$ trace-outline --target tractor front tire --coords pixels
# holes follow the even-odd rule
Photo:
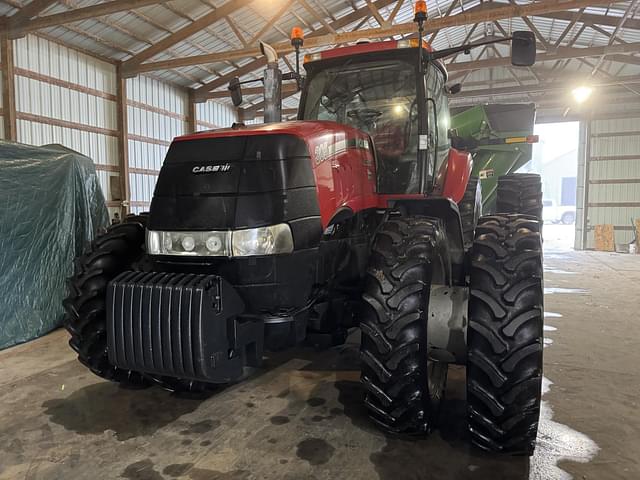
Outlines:
[[[496,211],[500,213],[513,213],[524,214],[533,216],[542,222],[542,211],[543,207],[542,198],[542,184],[540,175],[527,173],[515,173],[502,176],[498,178]]]
[[[482,197],[480,181],[478,177],[470,177],[463,198],[458,205],[459,209],[463,232],[464,247],[467,251],[473,243],[475,229],[478,221],[482,214]]]
[[[498,215],[482,217],[476,230],[476,237],[471,254],[469,321],[467,336],[468,348],[467,381],[468,424],[472,442],[485,450],[520,455],[531,455],[535,447],[540,409],[543,359],[543,276],[540,222],[527,215]]]
[[[92,243],[89,251],[76,259],[74,273],[69,282],[69,293],[64,302],[66,312],[64,326],[71,335],[69,342],[72,349],[77,353],[79,361],[100,377],[131,387],[143,387],[150,384],[149,379],[140,373],[113,366],[108,360],[106,322],[106,291],[108,283],[120,273],[131,268],[144,255],[145,230],[146,220],[145,216],[129,216],[122,223],[111,226],[104,234],[98,236]]]
[[[446,380],[447,364],[427,361],[427,316],[431,282],[434,269],[443,267],[438,253],[439,225],[435,219],[414,216],[392,218],[383,224],[375,237],[363,296],[365,305],[360,324],[362,335],[361,349],[362,369],[361,380],[365,390],[365,404],[371,418],[385,431],[396,434],[418,435],[430,432],[443,393]]]

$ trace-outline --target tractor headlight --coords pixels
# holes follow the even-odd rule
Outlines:
[[[197,232],[177,232],[155,231],[147,231],[147,252],[152,255],[207,256],[229,256],[231,251],[230,240],[231,232],[225,231]]]
[[[147,231],[147,252],[152,255],[203,256],[219,256],[236,257],[290,253],[293,251],[293,240],[290,228],[286,223],[272,226],[232,231],[183,232]]]
[[[232,231],[232,248],[233,256],[240,257],[240,256],[265,255],[284,253],[291,253],[293,250],[293,240],[290,228],[287,224],[277,224],[279,225],[242,230]]]

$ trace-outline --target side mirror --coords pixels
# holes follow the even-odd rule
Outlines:
[[[228,89],[231,93],[232,104],[236,107],[238,107],[242,104],[243,100],[241,85],[238,77],[235,77],[229,82]]]
[[[462,86],[461,83],[455,83],[454,85],[448,86],[445,87],[446,91],[449,95],[454,95],[458,93],[462,90]]]
[[[511,61],[512,65],[517,66],[530,66],[535,63],[536,55],[536,41],[534,33],[530,31],[514,31],[512,36]]]

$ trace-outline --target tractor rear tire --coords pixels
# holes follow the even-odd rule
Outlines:
[[[482,214],[482,197],[480,181],[478,177],[470,177],[463,198],[458,205],[462,224],[464,245],[466,251],[472,246],[474,238],[474,234],[477,223]]]
[[[108,283],[120,273],[128,269],[144,255],[144,248],[146,216],[129,216],[121,223],[111,226],[103,235],[99,235],[92,243],[88,252],[75,260],[75,271],[69,282],[69,295],[64,301],[66,313],[64,326],[71,335],[70,346],[78,355],[78,360],[98,376],[131,387],[142,387],[150,385],[149,379],[141,373],[116,367],[109,362],[107,348],[106,315],[106,291]]]
[[[442,267],[437,243],[442,236],[437,220],[424,217],[393,217],[383,224],[375,237],[363,295],[365,305],[360,325],[362,333],[361,351],[362,367],[361,380],[365,390],[365,404],[371,418],[385,431],[396,434],[418,435],[427,433],[431,430],[444,390],[447,368],[446,364],[427,360],[427,319],[431,280],[435,267]]]
[[[497,191],[497,200],[496,209],[497,213],[514,213],[534,216],[541,221],[543,205],[542,202],[542,184],[540,175],[525,173],[520,174],[516,173],[499,177]]]
[[[540,410],[543,358],[543,276],[540,222],[528,215],[495,215],[481,218],[477,229],[471,257],[467,376],[468,424],[472,442],[483,449],[517,455],[532,455],[535,446]]]

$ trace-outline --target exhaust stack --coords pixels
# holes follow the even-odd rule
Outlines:
[[[278,56],[276,51],[269,45],[261,41],[260,44],[261,51],[267,58],[267,67],[264,72],[264,123],[282,122],[282,73],[278,65]]]

